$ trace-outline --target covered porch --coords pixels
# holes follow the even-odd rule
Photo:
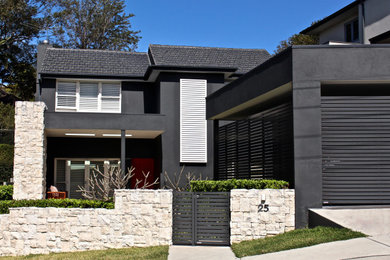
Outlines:
[[[134,188],[136,184],[136,180],[144,180],[145,178],[143,173],[148,174],[147,183],[152,183],[158,178],[160,178],[161,166],[161,135],[163,131],[133,130],[113,130],[91,129],[45,129],[47,143],[46,172],[46,187],[48,191],[51,185],[57,186],[58,190],[67,192],[67,198],[81,198],[81,193],[77,191],[81,187],[88,185],[88,180],[97,168],[102,174],[107,174],[111,167],[117,168],[127,172],[129,168],[134,167],[134,177],[131,178],[128,188]],[[158,188],[160,185],[154,185],[150,188]]]

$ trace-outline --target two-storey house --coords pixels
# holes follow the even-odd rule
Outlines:
[[[107,171],[110,165],[125,170],[129,167],[135,167],[135,175],[130,186],[135,186],[135,179],[144,179],[143,173],[150,172],[148,182],[151,183],[159,177],[161,187],[165,179],[162,175],[165,171],[173,180],[184,166],[184,173],[191,172],[204,178],[213,178],[214,158],[213,146],[214,132],[213,122],[207,122],[205,114],[206,108],[205,97],[233,81],[270,57],[266,50],[150,45],[147,53],[95,50],[66,49],[54,48],[47,44],[40,44],[38,51],[38,81],[35,101],[42,101],[48,106],[44,114],[46,142],[46,186],[55,185],[61,190],[68,192],[70,198],[80,197],[77,186],[83,186],[90,175],[93,167],[99,166],[100,170]]]

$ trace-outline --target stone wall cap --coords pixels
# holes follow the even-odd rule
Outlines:
[[[265,191],[270,191],[274,190],[279,191],[294,191],[294,189],[233,189],[230,191],[248,191],[252,190]]]
[[[149,189],[116,189],[113,191],[120,193],[126,193],[143,192],[172,192],[172,189],[159,189],[155,190]]]

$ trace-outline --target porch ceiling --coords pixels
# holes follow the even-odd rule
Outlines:
[[[47,137],[62,137],[85,138],[120,138],[121,130],[113,130],[91,129],[46,129],[45,132]],[[126,130],[126,138],[145,139],[153,139],[162,134],[164,131],[148,130]],[[70,133],[72,135],[66,135]]]

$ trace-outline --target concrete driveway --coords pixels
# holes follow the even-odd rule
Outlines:
[[[352,239],[350,240],[326,243],[304,248],[289,250],[275,253],[241,258],[247,260],[261,260],[265,259],[269,260],[278,259],[285,259],[320,260],[324,259],[328,260],[353,259],[384,259],[390,259],[390,235],[384,236]]]

